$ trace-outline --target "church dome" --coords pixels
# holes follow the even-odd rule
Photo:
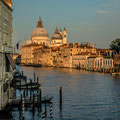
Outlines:
[[[49,37],[49,35],[46,29],[44,28],[35,28],[32,33],[32,36],[30,37]]]
[[[31,36],[32,38],[35,37],[49,37],[49,35],[46,29],[44,27],[43,29],[43,24],[41,19],[40,17],[37,25],[37,28],[34,29]]]
[[[60,34],[57,27],[56,28],[55,32],[52,36],[52,40],[55,39],[62,39],[62,35]]]

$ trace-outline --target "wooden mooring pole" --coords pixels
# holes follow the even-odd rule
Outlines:
[[[35,94],[33,94],[33,102],[32,100],[33,104],[33,110],[32,108],[33,112],[32,110],[33,114],[34,117],[35,113]]]
[[[34,71],[34,83],[36,80],[36,76]]]
[[[39,108],[40,106],[40,111],[42,111],[42,90],[40,88],[40,94],[39,92],[40,96],[39,94],[40,99]]]
[[[60,112],[62,109],[62,88],[61,86],[59,92],[60,98],[59,102],[60,100]]]
[[[51,102],[50,107],[50,120],[53,120],[53,104]]]
[[[21,88],[21,73],[20,75],[20,90]]]
[[[47,118],[47,110],[46,101],[46,97],[44,98],[45,102],[45,115]]]
[[[31,87],[30,92],[30,100],[31,102],[32,90],[32,80],[30,80]]]
[[[24,75],[23,70],[22,72],[22,78]]]
[[[23,92],[23,97],[25,98],[26,97],[25,94],[25,89]]]
[[[37,77],[37,88],[39,88],[39,77]]]
[[[22,120],[24,120],[24,103],[25,105],[24,100],[24,96],[22,99]]]
[[[39,96],[38,92],[40,91],[37,91],[37,92],[37,103],[38,113],[39,111],[39,103],[40,105],[39,101],[40,103]]]

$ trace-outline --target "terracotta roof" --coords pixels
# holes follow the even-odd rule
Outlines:
[[[92,53],[89,52],[83,52],[79,53],[74,55],[88,55]]]
[[[41,45],[34,43],[30,43],[32,44],[28,44],[21,46],[24,47],[28,47],[35,46],[39,46]]]
[[[61,49],[58,47],[54,47],[50,49],[53,51],[59,51]]]
[[[112,51],[109,49],[104,49],[98,48],[95,50],[102,52]]]
[[[96,58],[98,56],[96,55],[91,55],[87,58]]]
[[[71,46],[67,46],[64,48],[73,48]]]
[[[94,58],[99,57],[103,57],[103,55],[91,55],[87,58]]]

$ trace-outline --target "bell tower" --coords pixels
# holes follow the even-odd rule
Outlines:
[[[67,32],[65,28],[64,27],[63,34],[63,42],[64,44],[67,43]]]

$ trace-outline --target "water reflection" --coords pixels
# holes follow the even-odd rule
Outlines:
[[[118,77],[112,77],[111,75],[98,73],[97,72],[81,71],[73,69],[67,69],[61,68],[63,69],[57,68],[41,68],[25,67],[21,67],[21,68],[24,72],[24,74],[33,79],[33,73],[35,72],[37,76],[39,76],[43,95],[47,94],[51,94],[54,95],[53,104],[53,115],[55,120],[97,120],[101,119],[110,120],[114,119],[119,120],[120,118],[120,78]],[[38,113],[36,108],[35,114],[33,116],[32,112],[28,111],[25,112],[25,119],[30,120],[41,120],[41,114],[40,112]],[[63,88],[63,101],[62,108],[60,111],[59,106],[59,89],[61,85]],[[17,112],[12,112],[13,118],[17,120],[19,120],[19,112],[15,111]],[[51,119],[50,118],[49,106],[47,106],[47,115],[48,113],[47,119]]]
[[[28,76],[33,78],[33,72],[35,71],[38,76],[40,77],[40,81],[42,85],[43,94],[48,93],[50,93],[54,95],[54,118],[58,120],[61,119],[69,120],[90,119],[111,119],[115,118],[119,119],[120,118],[119,113],[120,101],[119,103],[120,93],[120,83],[119,78],[115,78],[110,75],[107,74],[95,73],[87,71],[81,71],[73,69],[69,69],[49,68],[29,68],[29,73],[27,67],[22,67],[22,68]],[[60,113],[59,108],[59,87],[62,86],[63,88],[63,105],[62,110]]]
[[[0,114],[0,120],[13,120],[14,115],[13,117],[11,112],[9,113],[5,113],[7,114],[1,113]]]

